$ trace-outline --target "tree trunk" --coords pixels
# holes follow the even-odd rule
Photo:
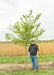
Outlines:
[[[25,46],[25,53],[26,63],[27,61],[27,43]]]

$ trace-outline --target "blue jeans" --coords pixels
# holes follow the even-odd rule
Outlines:
[[[32,68],[34,68],[38,69],[38,64],[37,57],[35,56],[30,55],[31,60],[32,64]]]

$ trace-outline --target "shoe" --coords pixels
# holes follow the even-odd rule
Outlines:
[[[38,69],[35,70],[38,72]]]
[[[32,70],[35,70],[35,68],[32,68]]]

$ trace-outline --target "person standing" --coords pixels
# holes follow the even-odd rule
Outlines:
[[[38,53],[39,50],[38,47],[34,42],[35,41],[31,40],[31,45],[29,46],[28,53],[28,57],[30,55],[31,60],[32,64],[32,68],[33,70],[36,69],[38,73],[38,59],[37,61]]]

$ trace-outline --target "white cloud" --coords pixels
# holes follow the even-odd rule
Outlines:
[[[41,35],[40,39],[53,39],[54,38],[53,34],[54,36],[53,31],[54,33],[54,0],[0,0],[0,36],[1,34],[0,42],[2,40],[6,40],[4,38],[5,36],[5,32],[8,32],[8,28],[10,24],[12,25],[17,21],[18,21],[22,14],[28,13],[30,9],[34,9],[33,10],[34,15],[40,13],[42,13],[42,15],[39,21],[43,24],[41,26],[46,30],[42,36]],[[47,34],[47,38],[46,36]]]

